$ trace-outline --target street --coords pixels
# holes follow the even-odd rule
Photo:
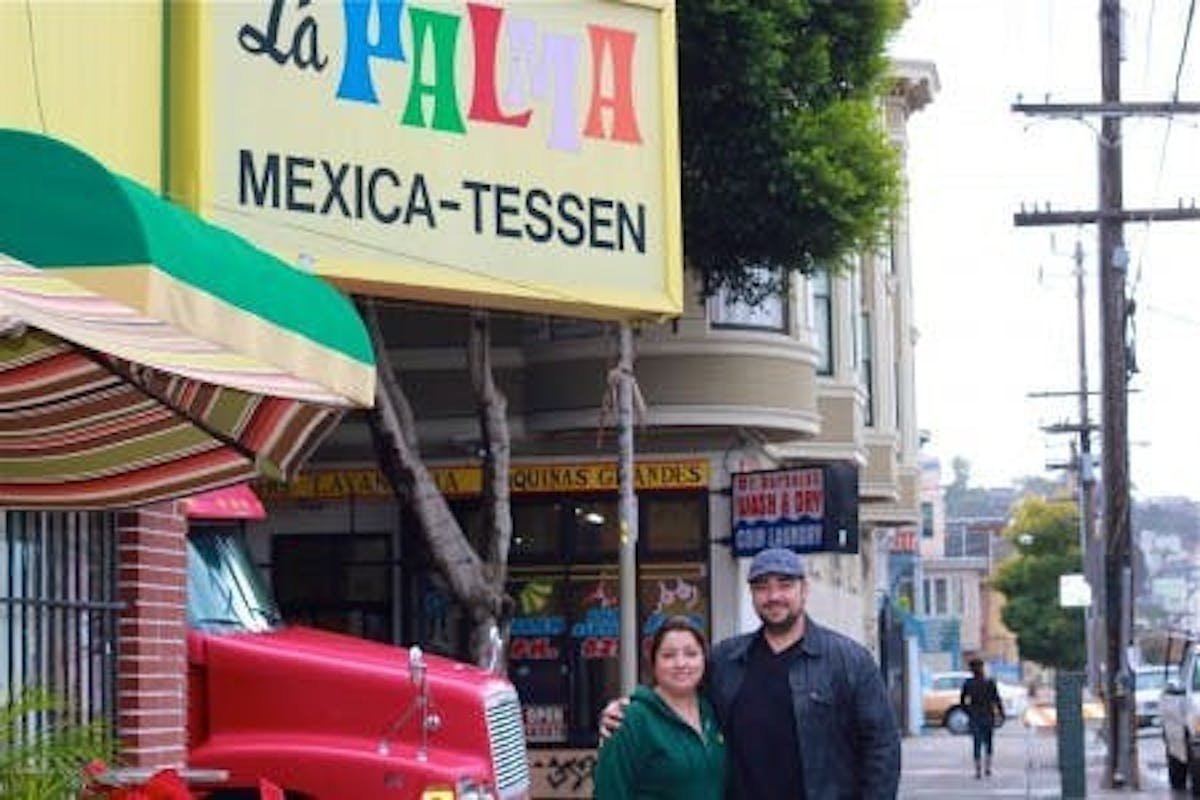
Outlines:
[[[927,731],[920,737],[906,737],[903,742],[903,761],[900,796],[904,800],[1009,797],[1056,798],[1061,796],[1053,729],[1028,729],[1009,723],[996,732],[993,775],[979,780],[974,779],[970,737],[953,735],[941,730]],[[1146,729],[1139,735],[1139,756],[1143,777],[1141,790],[1120,792],[1099,789],[1104,761],[1104,744],[1089,732],[1087,751],[1088,774],[1087,797],[1183,798],[1187,792],[1172,792],[1168,786],[1163,748],[1158,729]]]

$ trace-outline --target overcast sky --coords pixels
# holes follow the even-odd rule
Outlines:
[[[1075,390],[1078,382],[1072,249],[1077,239],[1084,244],[1091,387],[1099,390],[1095,228],[1014,228],[1011,217],[1021,204],[1084,209],[1096,207],[1096,125],[1080,121],[1029,119],[1008,110],[1020,95],[1029,101],[1099,101],[1098,0],[920,0],[892,48],[893,56],[934,61],[941,79],[941,92],[910,123],[911,214],[916,314],[920,334],[917,367],[919,425],[933,435],[928,451],[941,457],[945,471],[954,455],[969,458],[976,485],[1006,485],[1019,476],[1042,473],[1047,463],[1068,459],[1068,439],[1043,433],[1040,426],[1077,417],[1077,400],[1030,399],[1029,392]],[[1200,499],[1200,470],[1195,468],[1200,420],[1200,221],[1126,226],[1136,317],[1137,374],[1130,384],[1131,478],[1138,496],[1185,495]],[[1200,116],[1178,117],[1169,123],[1163,118],[1124,122],[1125,208],[1173,206],[1200,197]],[[1128,100],[1168,100],[1173,95],[1190,0],[1126,0],[1122,97]],[[1179,100],[1200,101],[1200,34],[1190,40],[1180,79]]]

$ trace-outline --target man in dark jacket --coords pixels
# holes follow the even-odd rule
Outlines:
[[[787,549],[762,550],[752,561],[748,575],[753,605],[762,623],[758,631],[726,639],[714,647],[710,659],[708,693],[725,734],[730,753],[731,797],[740,800],[892,800],[899,790],[900,738],[878,667],[869,652],[855,641],[814,623],[804,614],[808,589],[803,558]],[[619,712],[610,702],[601,725],[610,725]]]

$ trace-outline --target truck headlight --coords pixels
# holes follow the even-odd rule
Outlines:
[[[469,779],[460,780],[457,790],[457,800],[496,800],[496,795],[488,785],[484,783],[478,783]]]
[[[489,785],[485,783],[475,781],[469,778],[460,780],[455,787],[442,785],[426,787],[422,792],[420,800],[497,800],[497,796]]]

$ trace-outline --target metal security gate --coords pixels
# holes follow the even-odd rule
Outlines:
[[[0,512],[0,701],[6,702],[28,687],[39,687],[53,695],[74,722],[115,718],[118,617],[116,535],[113,515],[99,512]]]

